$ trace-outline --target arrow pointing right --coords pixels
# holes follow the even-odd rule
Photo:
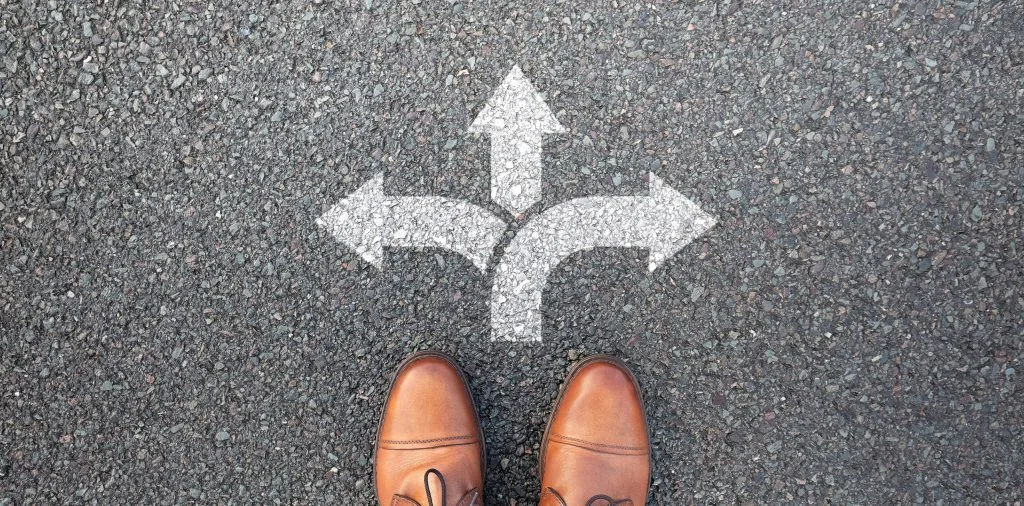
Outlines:
[[[573,253],[597,247],[636,247],[649,249],[649,270],[653,271],[680,249],[714,225],[717,221],[684,196],[668,186],[654,174],[650,173],[650,195],[638,197],[597,197],[579,198],[554,206],[527,222],[510,243],[496,269],[491,296],[491,319],[493,340],[540,341],[542,320],[540,311],[543,291],[549,274],[560,262]]]
[[[523,74],[518,66],[514,66],[469,128],[470,132],[490,134],[491,138],[491,199],[514,214],[521,214],[541,198],[541,178],[542,174],[541,155],[543,134],[562,133],[566,130],[552,113],[540,95]]]

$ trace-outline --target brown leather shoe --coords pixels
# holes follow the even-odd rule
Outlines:
[[[650,477],[649,442],[642,398],[636,379],[624,364],[614,357],[599,355],[586,358],[575,366],[563,386],[548,424],[541,449],[540,466],[542,490],[539,506],[642,506],[646,501]]]
[[[480,506],[483,501],[485,458],[482,431],[465,376],[450,357],[437,352],[421,352],[409,356],[400,366],[393,380],[380,422],[375,449],[374,468],[375,485],[378,502],[386,506]]]

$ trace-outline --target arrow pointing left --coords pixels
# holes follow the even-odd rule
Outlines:
[[[423,248],[436,247],[451,250],[469,259],[481,271],[486,270],[493,250],[506,228],[505,223],[483,208],[464,201],[444,197],[422,196],[386,196],[383,191],[383,173],[377,173],[375,177],[317,219],[317,224],[331,232],[333,236],[360,254],[363,259],[380,269],[383,263],[383,251],[385,247]]]

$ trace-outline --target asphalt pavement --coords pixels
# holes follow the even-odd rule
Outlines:
[[[372,440],[390,374],[407,352],[434,347],[456,356],[468,374],[487,435],[487,504],[534,505],[539,494],[537,455],[548,412],[571,363],[593,352],[615,353],[633,366],[646,396],[653,448],[652,504],[725,503],[940,504],[1019,504],[1024,496],[1024,419],[1020,365],[1024,342],[1024,1],[815,2],[409,1],[382,0],[253,2],[0,0],[0,504],[370,504]],[[477,205],[508,223],[494,253],[499,259],[531,216],[578,197],[647,195],[651,172],[718,221],[650,273],[644,249],[599,248],[571,254],[550,273],[543,294],[542,342],[491,341],[490,304],[494,272],[446,249],[387,248],[379,268],[316,223],[319,217],[380,173],[386,195],[449,197]],[[541,200],[518,219],[490,199],[490,139],[468,127],[515,64],[540,93],[565,131],[543,137]]]

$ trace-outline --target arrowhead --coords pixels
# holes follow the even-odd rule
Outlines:
[[[653,271],[687,244],[714,226],[717,220],[699,208],[696,204],[668,185],[651,171],[650,176],[650,215],[656,218],[660,223],[650,225],[653,232],[649,256],[649,271]]]
[[[384,239],[381,235],[386,213],[389,209],[383,191],[383,173],[377,173],[373,179],[363,185],[345,199],[336,204],[316,221],[318,225],[326,229],[337,239],[358,253],[365,260],[379,269],[383,266]]]
[[[562,133],[566,130],[552,113],[539,93],[525,77],[518,65],[515,65],[495,91],[490,99],[469,128],[470,132],[485,133],[531,131],[541,133]]]

